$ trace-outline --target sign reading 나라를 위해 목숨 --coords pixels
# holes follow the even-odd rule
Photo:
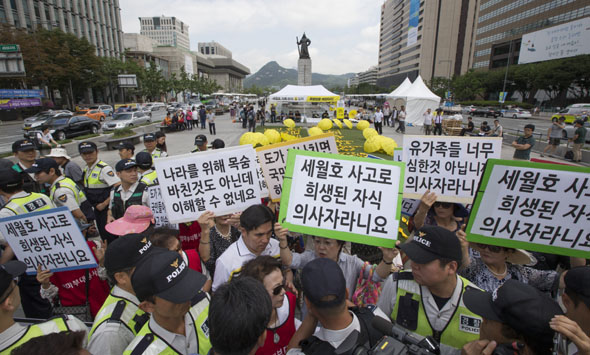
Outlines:
[[[256,153],[250,144],[236,147],[220,149],[158,159],[154,161],[164,203],[170,223],[178,223],[194,221],[205,211],[211,211],[218,215],[223,215],[241,211],[254,204],[260,203],[261,199],[260,185],[257,176]]]
[[[402,184],[404,172],[404,163],[391,161],[297,150],[289,150],[289,152],[279,219],[282,224],[291,231],[375,246],[393,247],[397,238],[399,224],[401,217]]]
[[[403,144],[403,160],[406,164],[406,177],[404,191],[404,197],[416,199],[420,199],[426,190],[437,193],[439,201],[447,202],[472,203],[474,197],[487,160],[491,158],[500,158],[501,154],[502,138],[496,137],[470,137],[448,136],[419,136],[405,136]]]
[[[590,168],[584,167],[506,160],[490,159],[488,163],[473,207],[466,231],[469,241],[548,253],[590,258]]]
[[[9,217],[0,219],[0,233],[13,250],[18,260],[27,264],[27,274],[35,274],[39,264],[43,270],[51,270],[52,272],[91,268],[97,267],[96,261],[72,214],[66,206],[47,210]]]
[[[281,199],[283,180],[287,158],[288,150],[294,149],[323,152],[328,153],[338,154],[337,144],[334,135],[330,134],[325,134],[293,140],[287,142],[279,143],[257,148],[256,150],[267,185],[270,196],[273,202],[277,202]]]

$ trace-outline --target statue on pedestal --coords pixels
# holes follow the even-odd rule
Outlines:
[[[310,58],[309,54],[308,47],[311,43],[311,40],[306,37],[305,33],[304,33],[300,41],[297,36],[296,38],[297,42],[296,42],[298,46],[299,56],[300,59],[308,59]]]

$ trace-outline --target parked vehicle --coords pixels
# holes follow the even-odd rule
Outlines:
[[[471,106],[467,106],[462,108],[461,111],[463,114],[470,115],[474,115],[475,110],[476,112],[476,107],[472,105]]]
[[[573,124],[575,120],[580,118],[587,117],[590,113],[590,104],[586,103],[582,103],[580,104],[575,104],[568,106],[564,109],[553,115],[551,119],[560,117],[565,116],[565,123]]]
[[[476,107],[475,111],[471,114],[484,117],[491,117],[495,118],[499,116],[501,114],[497,110],[491,107]]]
[[[88,134],[94,134],[98,133],[101,127],[101,122],[85,116],[60,115],[62,116],[54,117],[46,121],[42,128],[46,127],[50,127],[50,132],[56,141],[63,140],[67,138]]]
[[[172,113],[173,112],[180,110],[185,110],[189,108],[188,104],[184,103],[173,103],[167,107],[167,111]]]
[[[49,119],[56,116],[61,115],[72,115],[72,112],[68,110],[49,110],[47,111],[43,111],[33,116],[24,119],[23,130],[28,131],[28,130],[37,129],[45,123]]]
[[[156,102],[152,104],[151,109],[153,111],[157,111],[164,110],[166,109],[166,105],[164,103],[158,102]]]
[[[576,128],[574,125],[567,124],[565,128],[562,132],[563,139],[573,139]],[[589,131],[590,131],[590,121],[589,123],[588,121],[584,123],[584,127]],[[585,139],[586,143],[590,143],[590,134],[587,133]]]
[[[152,107],[150,106],[145,106],[147,107],[143,107],[140,111],[140,112],[144,112],[143,113],[151,118],[152,114]]]
[[[142,124],[151,122],[151,117],[146,115],[141,111],[136,111],[134,112],[130,112],[116,113],[110,121],[106,122],[103,126],[103,131],[110,131],[127,127],[137,126]]]
[[[88,117],[97,121],[103,122],[106,118],[106,114],[104,112],[97,109],[85,109],[75,112],[75,115],[80,116],[84,116]]]
[[[532,117],[532,116],[531,112],[523,109],[517,108],[511,108],[513,109],[508,109],[504,110],[501,114],[502,117],[508,117],[516,119],[518,118],[522,118],[527,119]]]
[[[106,116],[112,116],[112,115],[114,111],[112,106],[108,105],[96,105],[98,106],[93,106],[89,108],[92,110],[96,109],[105,113]]]

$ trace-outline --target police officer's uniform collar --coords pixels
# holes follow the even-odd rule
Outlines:
[[[89,168],[90,171],[94,169],[98,163],[100,163],[101,160],[98,157],[97,159]]]
[[[456,275],[456,280],[457,280],[455,288],[452,295],[446,304],[439,311],[443,310],[450,307],[455,308],[460,304],[460,299],[462,294],[463,286],[463,282],[460,277]],[[434,306],[436,303],[434,297],[428,288],[428,287],[420,285],[421,290],[422,298],[427,302],[431,302]],[[425,299],[429,299],[428,301]]]
[[[57,178],[51,185],[50,188],[51,189],[59,182],[65,179],[66,177],[64,175],[62,175],[58,177]]]
[[[112,289],[111,293],[113,296],[126,299],[138,306],[140,302],[139,301],[135,295],[126,291],[120,287],[116,285]]]

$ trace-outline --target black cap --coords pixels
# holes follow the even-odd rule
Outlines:
[[[528,128],[533,130],[534,132],[535,128],[535,125],[533,124],[528,124],[524,126],[525,129]]]
[[[147,152],[140,152],[136,154],[135,160],[137,165],[143,169],[146,169],[151,168],[153,161],[151,154]]]
[[[78,146],[79,153],[87,153],[95,151],[97,151],[97,145],[93,142],[81,142]]]
[[[426,264],[430,262],[441,258],[454,260],[461,264],[462,256],[462,250],[459,240],[455,234],[444,228],[437,226],[425,226],[418,230],[412,241],[404,243],[400,247],[413,262],[420,264]]]
[[[219,139],[216,139],[212,142],[211,147],[212,145],[212,149],[223,149],[225,146],[225,144],[223,140]]]
[[[330,308],[341,304],[345,301],[346,295],[346,282],[341,267],[334,261],[327,258],[318,258],[306,264],[302,271],[302,283],[304,294],[313,305],[319,308]]]
[[[132,286],[139,301],[143,301],[150,295],[157,296],[173,303],[179,304],[190,301],[199,292],[208,279],[202,274],[188,267],[188,264],[178,252],[160,248],[155,248],[152,253],[138,263],[132,277]]]
[[[468,287],[464,294],[463,299],[465,304],[469,310],[487,319],[497,321],[506,324],[521,334],[537,338],[553,338],[553,331],[549,326],[549,322],[554,316],[563,314],[559,305],[547,295],[542,293],[534,287],[517,280],[509,279],[492,293],[485,292],[477,288]]]
[[[54,159],[50,158],[42,158],[40,159],[36,159],[34,163],[33,163],[31,167],[25,170],[26,173],[35,173],[43,171],[48,172],[53,167],[56,171],[60,168],[58,164]]]
[[[194,144],[198,146],[200,146],[207,143],[207,138],[206,136],[201,134],[202,135],[197,135],[195,138]]]
[[[152,243],[146,235],[140,234],[128,234],[115,239],[113,242],[109,243],[104,256],[104,265],[108,272],[112,273],[136,266],[136,264],[152,250]]]
[[[124,159],[117,162],[117,163],[115,167],[116,172],[118,172],[132,168],[137,166],[135,160],[131,159]]]
[[[13,143],[12,148],[12,152],[15,153],[19,151],[22,151],[35,150],[36,148],[34,144],[31,140],[25,139],[21,139],[23,140],[18,140]]]
[[[20,261],[14,260],[9,261],[2,265],[0,265],[0,295],[4,294],[8,290],[11,285],[13,279],[23,274],[26,270],[26,264]]]
[[[115,147],[119,150],[124,149],[128,149],[133,151],[135,148],[135,146],[129,142],[127,141],[123,141],[125,142],[121,142]]]
[[[143,135],[143,141],[155,141],[156,139],[155,134],[153,133],[147,133]]]
[[[6,188],[15,187],[22,183],[23,180],[23,176],[18,172],[11,168],[7,169],[4,169],[0,170],[0,187]]]
[[[590,308],[590,267],[586,266],[579,267],[573,268],[566,273],[564,280],[566,288],[566,294],[568,290],[570,290],[576,293],[582,300],[587,307]]]

